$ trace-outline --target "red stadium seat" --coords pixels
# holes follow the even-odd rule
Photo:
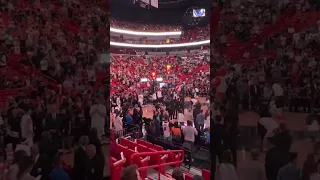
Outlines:
[[[138,144],[140,144],[149,148],[154,148],[154,145],[152,143],[139,139],[137,139],[136,142]]]
[[[136,146],[137,148],[137,143],[129,140],[125,138],[120,138],[119,140],[121,145],[127,146],[129,149],[135,150]]]
[[[115,158],[111,157],[110,158],[110,168],[111,176],[111,180],[119,180],[120,178],[121,173],[123,165],[126,161],[126,159],[116,160]]]
[[[202,176],[204,179],[205,180],[210,180],[210,175],[211,177],[210,171],[203,169],[202,170]]]
[[[185,173],[185,180],[193,180],[193,175],[189,174],[190,173]]]

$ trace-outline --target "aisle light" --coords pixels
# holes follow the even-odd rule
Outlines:
[[[120,33],[123,34],[127,34],[139,36],[143,35],[146,36],[167,36],[180,35],[183,33],[180,31],[164,32],[144,32],[134,31],[118,29],[110,27],[110,32]]]
[[[171,65],[169,64],[165,67],[167,67],[167,71],[169,71],[171,69]]]
[[[173,44],[167,44],[157,45],[139,44],[131,44],[127,43],[113,42],[110,41],[110,45],[113,46],[125,47],[138,48],[169,48],[182,47],[197,46],[202,45],[206,45],[210,44],[210,40],[204,40],[206,41],[191,42],[187,43]]]
[[[154,72],[150,73],[152,74],[152,79],[154,80],[156,77],[156,73]]]
[[[167,74],[170,74],[171,66],[169,63],[166,67],[166,70]]]

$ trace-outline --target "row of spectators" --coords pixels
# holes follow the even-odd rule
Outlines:
[[[126,30],[147,31],[145,32],[158,32],[175,31],[181,31],[181,26],[179,25],[175,26],[171,26],[155,25],[151,24],[135,23],[126,22],[110,18],[110,24],[112,28],[118,28]]]
[[[219,31],[222,33],[220,37],[222,41],[225,41],[226,37],[234,36],[240,41],[244,42],[256,36],[259,36],[262,32],[264,30],[276,23],[279,19],[285,15],[289,15],[297,10],[300,11],[308,11],[313,9],[314,5],[311,1],[307,1],[303,0],[300,1],[296,0],[290,0],[288,1],[228,1],[224,1],[223,6],[221,13],[220,27]]]

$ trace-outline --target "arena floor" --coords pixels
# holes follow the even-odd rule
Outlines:
[[[290,131],[293,137],[293,142],[291,150],[293,152],[297,152],[298,154],[298,167],[302,167],[303,162],[305,161],[308,154],[312,152],[313,148],[313,143],[308,141],[307,139],[303,137],[303,135],[307,128],[305,123],[307,115],[309,114],[305,113],[301,113],[285,112],[284,115],[284,119],[282,122],[286,124],[287,127]],[[257,126],[257,122],[259,119],[259,115],[254,112],[244,112],[239,115],[240,121],[239,119],[240,126],[247,127],[255,127]],[[246,159],[250,156],[248,156],[242,157],[243,156],[243,152],[239,152],[241,158],[239,159],[240,163],[241,161]],[[241,162],[239,166],[240,168],[242,163]]]
[[[147,105],[142,108],[143,110],[143,117],[148,118],[153,118],[153,112],[155,109],[153,105]],[[200,98],[197,98],[197,101],[201,103],[203,103],[207,100],[206,99],[202,97],[198,97]],[[186,118],[187,117],[188,117],[186,108],[184,112],[185,118],[185,122],[190,119]],[[191,100],[191,98],[190,97],[186,97],[185,100],[185,102],[190,102]],[[207,111],[209,107],[205,106],[200,107],[205,111]]]

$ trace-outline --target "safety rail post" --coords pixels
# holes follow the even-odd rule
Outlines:
[[[160,167],[162,166],[171,165],[179,163],[182,163],[184,160],[184,150],[168,150],[164,151],[148,152],[139,152],[132,154],[130,160],[130,164],[133,164],[134,160],[134,158],[143,156],[158,155],[159,155],[159,160],[157,165],[153,165],[149,166],[139,167],[138,170],[142,170],[150,168],[158,168],[158,180],[160,180]],[[170,153],[179,153],[181,154],[180,159],[180,161],[176,161],[172,162],[164,163],[161,164],[161,158],[160,160],[162,154],[164,155]]]

